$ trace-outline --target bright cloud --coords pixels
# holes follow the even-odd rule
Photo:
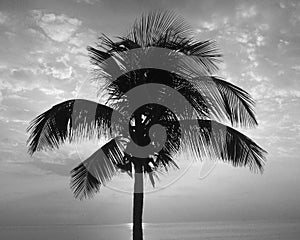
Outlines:
[[[100,2],[99,0],[76,0],[77,3],[81,3],[93,5]]]
[[[300,72],[300,65],[294,65],[296,66],[292,66],[291,68],[296,71],[299,72]]]
[[[0,10],[0,24],[3,24],[8,20],[8,16],[2,12]]]
[[[211,31],[215,30],[217,28],[217,24],[214,22],[203,22],[202,27],[203,28],[206,30]]]
[[[1,90],[0,91],[0,105],[2,101],[3,100],[3,96]]]
[[[42,11],[38,10],[33,10],[32,13],[37,25],[42,28],[47,36],[56,41],[61,42],[68,40],[76,31],[78,29],[82,22],[79,20],[75,18],[70,18],[63,14],[61,15],[56,15],[53,13],[43,13]]]
[[[41,91],[47,95],[52,95],[57,96],[63,93],[64,93],[64,91],[59,89],[53,88],[49,89],[51,88],[40,88]]]
[[[237,14],[237,18],[249,18],[253,17],[257,14],[256,7],[254,6],[248,7],[250,6],[243,5],[242,6],[238,8]]]
[[[65,64],[57,62],[52,62],[54,63],[44,63],[43,68],[44,68],[43,71],[45,74],[50,75],[56,78],[63,79],[67,79],[71,77],[72,73],[72,66],[66,66]]]

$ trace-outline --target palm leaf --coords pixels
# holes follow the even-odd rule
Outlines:
[[[194,33],[189,25],[185,21],[185,20],[171,11],[153,11],[148,14],[143,16],[135,22],[127,38],[137,46],[146,47],[153,47],[166,48],[172,50],[181,52],[189,56],[196,57],[197,62],[210,73],[218,70],[217,64],[220,60],[221,55],[217,49],[215,41],[211,40],[202,41],[198,41],[191,37]]]
[[[146,15],[142,15],[140,19],[137,19],[130,30],[128,35],[124,37],[118,37],[121,41],[114,41],[105,35],[104,34],[100,37],[96,47],[88,47],[88,49],[91,59],[92,64],[98,66],[106,60],[121,53],[126,53],[126,51],[140,48],[144,49],[150,47],[163,48],[171,50],[175,52],[180,52],[186,55],[194,58],[196,63],[204,70],[211,73],[219,69],[217,65],[221,56],[214,40],[198,41],[191,37],[192,33],[191,27],[180,17],[171,11],[153,11]]]
[[[105,51],[103,51],[94,47],[88,46],[87,48],[89,55],[91,63],[95,65],[99,65],[100,64],[104,61],[108,59],[108,58],[112,56],[109,52]]]
[[[218,66],[216,65],[221,61],[220,59],[222,56],[219,51],[216,45],[216,42],[212,40],[201,41],[189,40],[191,41],[187,42],[182,46],[179,45],[180,48],[179,51],[185,53],[186,55],[194,57],[195,60],[201,65],[205,67],[209,73],[215,72],[215,71],[219,70]]]
[[[249,138],[236,130],[232,128],[215,121],[198,119],[196,120],[186,120],[180,121],[181,127],[183,149],[190,151],[196,159],[202,160],[203,158],[214,159],[219,159],[230,163],[234,166],[246,166],[255,172],[259,171],[262,172],[265,161],[265,151]]]
[[[173,160],[173,156],[179,151],[180,147],[180,142],[181,130],[179,121],[175,113],[169,110],[168,108],[158,104],[148,104],[139,109],[140,112],[134,112],[138,115],[142,114],[145,118],[143,122],[144,123],[143,130],[144,128],[147,135],[151,126],[159,125],[161,127],[165,129],[151,129],[153,136],[151,137],[154,142],[153,145],[153,151],[156,156],[155,162],[151,162],[155,165],[154,166],[144,170],[149,173],[153,171],[158,171],[163,170],[167,171],[170,167],[178,169],[179,168],[175,161]],[[165,131],[165,136],[162,135],[161,131]],[[141,136],[143,136],[145,132],[141,132]],[[135,118],[137,122],[138,118]]]
[[[107,136],[105,137],[113,136],[120,131],[120,122],[111,122],[113,111],[113,109],[104,105],[99,104],[95,102],[81,99],[73,99],[57,104],[50,109],[36,117],[30,124],[27,130],[30,134],[27,144],[29,145],[29,153],[32,154],[36,151],[41,151],[39,150],[58,148],[60,144],[64,143],[67,140],[72,141],[86,138],[89,139],[95,137]],[[120,120],[122,119],[122,115],[116,113]]]
[[[155,162],[157,166],[156,165],[155,171],[163,169],[167,172],[168,172],[169,168],[178,169],[179,169],[179,167],[174,160],[174,157],[178,150],[176,151],[170,149],[169,145],[166,145],[158,154]]]
[[[81,163],[71,171],[71,181],[70,185],[75,197],[79,199],[90,198],[96,193],[100,190],[100,186],[105,184],[116,174],[117,170],[116,166],[121,163],[123,163],[124,150],[121,144],[116,137],[107,143],[94,153],[87,159]]]
[[[121,76],[111,83],[107,85],[106,89],[109,93],[108,102],[110,104],[120,111],[125,114],[124,109],[129,109],[137,105],[133,103],[138,102],[139,95],[134,95],[129,91],[138,87],[142,91],[143,88],[146,92],[141,96],[144,98],[149,96],[149,102],[158,102],[163,105],[167,106],[172,105],[172,110],[181,118],[185,116],[189,116],[189,119],[196,111],[197,117],[207,117],[209,114],[209,107],[204,97],[195,85],[174,73],[159,69],[154,69],[151,68],[147,69],[140,69],[133,72],[130,72]],[[151,83],[158,84],[162,87],[151,85],[145,85]],[[182,95],[182,98],[177,98],[178,94]],[[170,90],[174,88],[174,91]]]
[[[220,78],[213,76],[211,77],[207,76],[199,76],[198,78],[190,79],[190,81],[203,97],[213,117],[217,120],[221,120],[228,119],[233,126],[250,127],[257,125],[257,121],[255,115],[254,108],[255,102],[247,92],[240,88]]]
[[[200,65],[202,69],[206,69],[207,73],[211,73],[215,72],[220,69],[218,68],[217,64],[221,62],[222,55],[217,47],[215,40],[210,40],[200,41],[193,38],[181,37],[177,37],[173,40],[167,41],[166,38],[162,38],[161,40],[156,43],[155,47],[167,48],[168,49],[183,53],[188,56],[192,57],[198,65]]]
[[[176,91],[185,97],[188,102],[194,109],[197,113],[198,117],[202,117],[207,116],[209,112],[214,120],[229,120],[233,126],[250,127],[257,125],[254,109],[255,102],[247,92],[240,88],[232,84],[217,77],[200,76],[196,78],[190,78],[184,79],[176,74],[159,69],[140,69],[121,76],[111,83],[106,86],[110,96],[107,101],[113,100],[111,101],[119,100],[125,97],[127,92],[142,84],[153,83],[163,84],[174,89]],[[159,93],[151,92],[151,86],[146,95],[151,96],[150,102],[152,101],[157,97],[162,104],[166,101],[170,102],[172,95],[172,93],[163,92],[163,96]],[[172,99],[175,108],[183,108],[184,104],[177,99]],[[121,102],[120,106],[126,107],[125,103]]]
[[[154,46],[157,41],[163,37],[165,38],[167,37],[166,41],[170,41],[177,37],[182,36],[182,37],[190,35],[192,32],[191,27],[185,22],[183,18],[180,17],[172,11],[151,11],[150,13],[142,15],[141,18],[137,19],[133,25],[133,26],[129,33],[128,38],[134,42],[142,47]],[[168,35],[165,34],[168,33]]]

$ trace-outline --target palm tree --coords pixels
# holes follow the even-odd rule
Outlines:
[[[134,173],[133,220],[133,240],[143,240],[142,219],[144,191],[143,186],[144,177],[148,175],[153,185],[158,172],[178,167],[174,157],[180,151],[190,151],[196,159],[216,158],[240,167],[244,166],[255,172],[262,172],[265,160],[265,151],[249,138],[232,127],[254,127],[257,123],[254,112],[254,102],[247,92],[215,75],[221,56],[213,40],[201,41],[194,38],[191,28],[177,15],[169,11],[153,11],[135,21],[129,33],[115,41],[104,35],[100,37],[96,47],[88,47],[91,61],[95,68],[94,79],[99,82],[99,96],[104,97],[106,104],[80,99],[74,99],[59,103],[35,118],[28,127],[30,135],[28,141],[30,155],[41,150],[57,148],[66,141],[72,142],[84,139],[106,137],[108,142],[88,158],[71,171],[71,188],[76,198],[82,199],[91,197],[116,174],[121,171],[130,174]],[[151,126],[159,124],[165,128],[165,139],[161,141],[160,130],[154,130]],[[137,108],[136,102],[142,99],[150,100],[148,104],[142,104]],[[174,92],[180,93],[184,100],[174,96]],[[137,148],[142,149],[143,156],[137,154]],[[130,94],[133,89],[142,88],[134,94]],[[142,98],[137,99],[138,92]],[[162,60],[157,62],[157,57]]]

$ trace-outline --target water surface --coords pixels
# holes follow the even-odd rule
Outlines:
[[[300,221],[286,221],[282,222],[258,221],[246,221],[244,222],[207,222],[185,223],[151,223],[145,224],[144,229],[145,240],[212,240],[216,239],[229,240],[274,240],[278,239],[291,240],[296,240],[300,239]],[[78,239],[87,240],[119,240],[117,239],[127,240],[131,240],[131,224],[122,224],[118,225],[62,225],[40,226],[0,226],[0,239],[7,240],[51,240],[55,239],[62,240],[74,240]]]

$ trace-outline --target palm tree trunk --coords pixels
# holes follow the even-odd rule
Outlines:
[[[134,166],[135,171],[134,180],[134,186],[133,207],[133,240],[143,240],[142,218],[143,210],[143,200],[144,196],[143,181],[143,169],[142,164],[135,163]]]

